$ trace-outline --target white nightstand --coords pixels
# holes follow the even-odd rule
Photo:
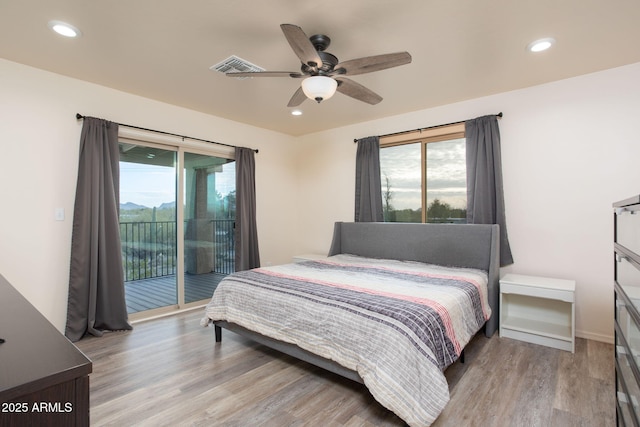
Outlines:
[[[573,352],[575,351],[575,281],[513,274],[507,274],[500,281],[500,336],[547,346]]]
[[[306,261],[327,259],[326,258],[328,257],[326,255],[316,254],[300,254],[302,255],[297,255],[293,257],[293,261],[294,263]]]

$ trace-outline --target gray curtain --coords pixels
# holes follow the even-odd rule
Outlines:
[[[235,151],[236,169],[236,218],[235,241],[235,267],[236,271],[246,270],[259,267],[260,265],[256,219],[255,163],[255,154],[253,150],[248,148],[236,147]]]
[[[119,171],[118,124],[85,116],[81,134],[78,176],[73,221],[67,318],[65,334],[71,341],[77,341],[87,333],[101,337],[103,330],[130,330],[131,326],[128,321],[124,290],[124,281],[119,230]]]
[[[355,207],[355,222],[383,222],[383,208],[381,187],[380,164],[380,149],[378,136],[365,137],[357,141],[356,168]]]
[[[501,160],[500,137],[497,116],[491,115],[465,121],[467,185],[467,222],[473,224],[498,224],[500,228],[500,265],[504,266],[514,263],[509,243],[506,223]]]

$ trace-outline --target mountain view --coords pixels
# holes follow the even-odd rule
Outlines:
[[[174,201],[161,203],[158,207],[148,207],[141,204],[128,201],[120,204],[120,213],[119,220],[121,223],[140,222],[152,222],[175,221],[176,217],[176,202]],[[222,220],[235,218],[236,198],[235,190],[223,196],[217,192],[213,195],[209,197],[207,209],[207,217],[213,219],[218,219]],[[185,216],[188,215],[185,208]]]
[[[176,207],[176,202],[166,202],[157,207],[152,208],[131,202],[120,203],[120,223],[129,222],[174,221],[176,217],[175,209]]]

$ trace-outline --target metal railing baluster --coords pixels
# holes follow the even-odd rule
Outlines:
[[[176,244],[176,221],[158,221],[154,222],[120,222],[120,232],[122,244],[122,256],[125,282],[136,280],[174,275],[176,274],[177,249]],[[213,273],[230,274],[235,270],[234,226],[235,220],[213,220],[213,235],[211,241],[214,246]]]

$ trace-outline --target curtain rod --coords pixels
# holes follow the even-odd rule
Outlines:
[[[119,126],[122,126],[135,129],[153,132],[168,135],[182,138],[184,140],[185,138],[191,140],[210,143],[229,147],[234,148],[246,148],[244,147],[239,147],[232,145],[203,139],[186,136],[173,133],[155,130],[126,124],[118,123]],[[84,116],[78,113],[76,115],[76,119],[79,120],[90,116]],[[260,151],[257,149],[252,149],[256,154]]]
[[[397,135],[419,131],[427,130],[436,128],[441,127],[454,125],[463,123],[466,121],[458,121],[456,122],[455,122],[427,127],[419,128],[411,130],[404,131],[393,133],[382,135],[379,136],[381,137],[385,137]],[[499,118],[503,117],[503,112],[498,113],[494,115]],[[358,139],[354,139],[354,143],[355,143],[359,140]]]

